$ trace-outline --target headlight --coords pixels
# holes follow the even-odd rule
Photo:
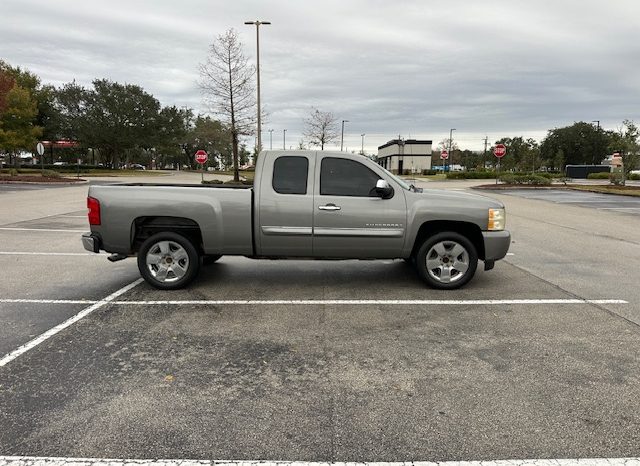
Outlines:
[[[489,209],[488,214],[488,231],[500,231],[505,229],[506,218],[505,209],[501,208],[502,209]]]

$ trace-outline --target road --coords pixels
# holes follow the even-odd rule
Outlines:
[[[640,262],[640,216],[505,194],[487,193],[505,203],[514,241],[508,257],[489,272],[478,271],[474,281],[462,290],[446,292],[427,289],[404,261],[259,261],[230,257],[204,269],[201,277],[187,290],[163,293],[139,282],[133,259],[112,264],[81,249],[78,232],[87,229],[84,213],[86,186],[0,193],[0,264],[7,273],[0,286],[0,356],[13,353],[45,331],[64,325],[56,334],[12,358],[0,370],[0,454],[67,457],[333,461],[491,460],[533,458],[608,458],[640,456],[640,307],[637,275]],[[465,190],[470,183],[422,183],[422,186]],[[65,320],[90,309],[84,318],[65,326]]]

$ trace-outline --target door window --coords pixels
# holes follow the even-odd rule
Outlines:
[[[380,177],[374,172],[362,164],[353,160],[336,158],[324,158],[321,163],[320,186],[320,195],[348,196],[371,197],[377,197],[376,190],[376,184]]]
[[[272,184],[274,191],[281,194],[306,194],[307,188],[308,159],[306,157],[292,156],[283,156],[275,159],[273,173]]]

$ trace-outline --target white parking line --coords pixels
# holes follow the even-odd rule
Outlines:
[[[236,305],[426,305],[430,306],[449,305],[517,305],[556,304],[560,305],[571,304],[628,304],[628,301],[620,299],[514,299],[460,300],[347,300],[343,299],[325,300],[195,300],[170,300],[118,301],[112,299],[96,301],[74,300],[24,299],[10,299],[2,298],[0,303],[56,304],[88,304],[109,303],[113,305]]]
[[[95,256],[100,255],[95,253],[73,253],[51,252],[35,252],[13,251],[0,251],[0,255],[32,255],[55,256]]]
[[[239,461],[163,459],[113,459],[12,456],[0,456],[0,465],[5,466],[154,466],[366,466],[491,466],[596,466],[600,465],[609,466],[640,466],[640,457],[618,458],[550,459],[519,459],[486,461],[444,461],[440,462],[422,461],[394,462],[318,462],[296,461],[259,461],[245,460]]]
[[[84,309],[77,314],[58,325],[54,327],[8,354],[0,359],[0,367],[2,367],[41,343],[85,317],[97,309],[107,304],[136,286],[144,280],[140,278],[116,291],[103,299],[94,303],[90,306]]]
[[[61,229],[55,229],[33,228],[22,228],[4,227],[0,227],[0,230],[9,231],[27,231],[50,232],[59,232],[80,233],[84,233],[88,231],[88,229],[84,230]]]

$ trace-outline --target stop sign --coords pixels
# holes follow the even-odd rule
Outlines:
[[[506,156],[506,146],[503,144],[498,144],[494,147],[493,151],[494,155],[499,158],[502,158],[505,154]]]
[[[446,150],[442,150],[440,155],[441,159],[446,160],[444,159],[448,159],[448,151]]]
[[[198,164],[203,164],[207,162],[208,158],[206,151],[201,149],[202,150],[198,150],[195,154],[195,159]]]

